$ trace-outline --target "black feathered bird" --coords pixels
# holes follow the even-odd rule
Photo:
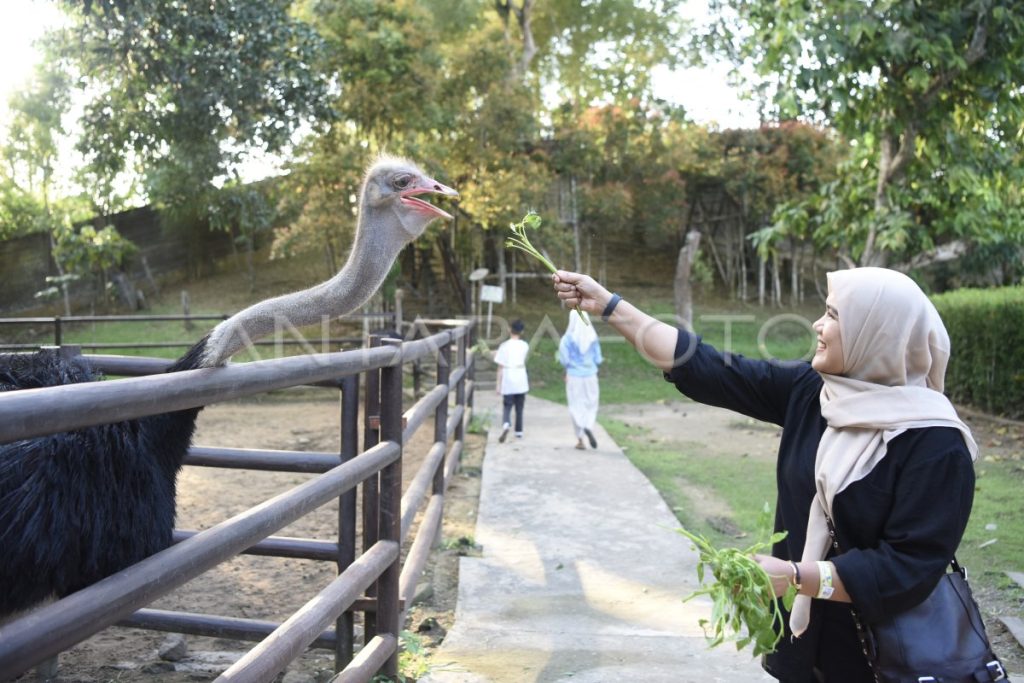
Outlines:
[[[54,595],[63,598],[170,545],[175,518],[175,479],[191,442],[199,407],[0,445],[0,617],[22,610]],[[173,372],[220,365],[251,341],[264,336],[284,322],[299,327],[353,311],[367,301],[383,281],[401,248],[420,235],[432,219],[452,217],[418,197],[428,193],[457,196],[456,192],[425,175],[414,163],[395,157],[382,157],[370,167],[362,184],[357,233],[347,263],[333,278],[309,289],[263,301],[222,322],[167,370]],[[31,354],[0,354],[0,392],[97,380],[84,361],[69,359],[52,350]]]

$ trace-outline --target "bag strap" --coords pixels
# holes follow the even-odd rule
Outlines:
[[[876,670],[873,663],[876,654],[874,642],[873,638],[868,630],[864,627],[857,610],[851,603],[850,610],[862,648],[863,653],[873,676],[875,683],[882,683]],[[837,556],[842,552],[838,543],[837,535],[833,521],[828,513],[824,511],[832,546]]]

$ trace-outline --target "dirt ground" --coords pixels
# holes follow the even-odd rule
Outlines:
[[[337,574],[332,564],[308,561],[242,556],[195,580],[152,605],[157,608],[281,621],[317,593]],[[158,651],[168,634],[111,627],[60,656],[59,680],[69,683],[160,681],[171,683],[211,680],[253,645],[235,640],[188,637],[185,657],[173,663],[160,658]],[[452,625],[457,595],[459,556],[479,552],[473,542],[485,438],[468,433],[461,468],[449,487],[440,544],[426,568],[416,602],[409,611],[406,627],[414,636],[413,648],[422,651],[406,658],[406,673],[414,675],[432,664],[430,655]],[[332,451],[340,448],[337,396],[306,391],[297,396],[282,394],[261,400],[210,407],[200,415],[196,444],[320,451]],[[681,400],[638,406],[606,406],[601,412],[638,426],[657,427],[658,438],[678,442],[695,441],[740,449],[754,457],[775,457],[778,429]],[[179,477],[178,528],[204,529],[302,482],[312,475],[273,473],[186,467]],[[332,675],[333,653],[313,649],[290,666],[285,680],[290,683],[328,682]],[[336,505],[329,505],[277,534],[332,540],[335,533]],[[1001,623],[992,619],[987,625],[993,644],[1011,671],[1024,671],[1024,652]],[[972,416],[969,423],[988,450],[1013,447],[1014,439],[1007,439],[1007,424]],[[688,490],[694,501],[709,516],[728,520],[728,506],[696,485]],[[403,475],[407,483],[430,442],[429,428],[422,428],[408,450]],[[993,596],[979,593],[978,600],[989,614],[999,612]],[[1024,429],[1011,425],[1009,429],[1019,442]],[[34,680],[27,674],[18,681]]]

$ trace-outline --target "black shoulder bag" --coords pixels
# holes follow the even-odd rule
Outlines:
[[[954,558],[951,563],[953,571],[945,573],[928,598],[918,605],[878,623],[864,625],[856,609],[851,609],[863,650],[877,683],[978,683],[1007,680],[1005,670],[990,645],[979,610],[966,580],[966,571]],[[838,555],[840,551],[832,520],[826,516],[833,547]]]

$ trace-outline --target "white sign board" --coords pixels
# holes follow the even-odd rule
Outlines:
[[[498,303],[503,303],[504,299],[504,290],[501,286],[487,285],[481,285],[480,298],[481,302]]]

